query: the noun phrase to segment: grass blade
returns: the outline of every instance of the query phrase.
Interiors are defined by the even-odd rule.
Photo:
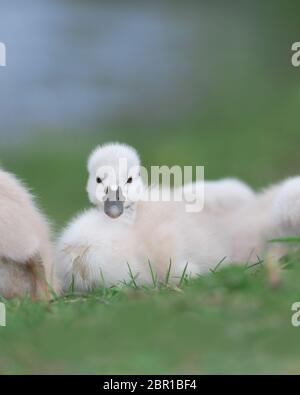
[[[268,241],[270,243],[300,243],[300,237],[288,237],[284,238],[275,238]]]
[[[188,265],[188,261],[185,266],[182,274],[180,279],[179,286],[182,286],[183,282],[185,278]]]
[[[136,278],[136,276],[134,276],[130,266],[127,261],[127,265],[129,270],[129,275],[131,279],[133,285],[135,286],[133,287],[137,289],[138,287],[135,280]]]
[[[72,276],[72,280],[70,285],[69,292],[72,294],[74,294],[75,284],[75,277],[73,273]]]
[[[227,257],[225,255],[217,264],[214,269],[210,269],[210,270],[212,273],[216,273],[216,272],[220,265],[224,262]]]
[[[154,274],[154,273],[150,260],[148,260],[148,264],[150,269],[152,280],[154,288],[158,287],[157,286],[157,274]]]
[[[171,258],[170,261],[166,275],[165,282],[165,286],[167,286],[169,282],[170,275],[172,263]]]

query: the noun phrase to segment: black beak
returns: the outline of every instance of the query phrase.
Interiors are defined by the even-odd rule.
[[[113,191],[109,188],[106,189],[106,195],[104,203],[104,210],[105,214],[114,219],[115,219],[122,215],[124,210],[124,201],[121,189],[120,187],[115,191]]]

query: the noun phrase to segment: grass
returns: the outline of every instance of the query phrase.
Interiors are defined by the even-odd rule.
[[[255,264],[244,263],[239,267],[229,267],[225,257],[207,274],[194,280],[188,279],[188,264],[182,274],[178,287],[172,287],[170,283],[171,261],[163,287],[158,281],[149,261],[153,286],[139,288],[134,274],[128,265],[128,282],[113,288],[100,288],[88,295],[79,296],[73,293],[74,286],[70,283],[70,294],[63,298],[56,298],[49,304],[17,300],[5,301],[7,312],[7,328],[0,328],[0,373],[93,373],[97,374],[172,373],[300,373],[300,329],[291,326],[292,304],[300,300],[300,256],[291,256],[285,260],[279,284],[269,279],[267,269],[259,258]],[[58,146],[46,141],[47,150],[41,153],[39,141],[12,151],[0,148],[2,160],[7,168],[23,177],[39,196],[39,202],[51,219],[57,232],[79,210],[88,205],[85,190],[86,175],[85,160],[97,139],[93,137],[72,141],[71,147],[63,143]],[[230,175],[239,175],[234,172],[237,160],[243,170],[242,179],[255,179],[258,186],[278,177],[279,173],[286,176],[296,172],[296,158],[293,162],[294,170],[284,161],[279,161],[282,170],[269,178],[270,160],[276,161],[277,145],[272,146],[270,137],[265,157],[260,156],[258,161],[249,160],[247,152],[244,161],[234,155],[242,146],[233,146],[232,158],[219,155],[215,167],[205,176],[223,175],[223,163]],[[194,145],[208,150],[209,155],[214,155],[209,136],[204,134],[203,147],[196,138],[181,152],[187,152],[186,160],[177,153],[177,160],[189,165],[188,154],[195,158]],[[286,134],[288,148],[295,145],[294,136]],[[290,150],[285,151],[281,145],[281,157],[291,156]],[[173,138],[180,147],[181,136],[176,134]],[[149,163],[150,154],[145,149],[145,163]],[[292,238],[291,242],[295,243],[300,240]],[[165,142],[160,148],[163,154]],[[251,141],[246,136],[246,141],[251,145]]]
[[[300,255],[293,255],[283,259],[280,285],[275,289],[270,286],[267,269],[262,264],[252,267],[219,265],[215,272],[192,279],[185,278],[180,287],[172,287],[169,283],[159,284],[155,283],[149,287],[138,287],[133,281],[110,288],[100,288],[89,294],[79,296],[72,292],[64,297],[56,298],[50,303],[34,303],[29,300],[15,300],[5,301],[7,312],[7,328],[0,328],[0,373],[87,373],[102,374],[209,373],[300,373],[300,329],[291,325],[291,305],[300,299]]]
[[[292,304],[300,300],[300,256],[292,255],[283,261],[284,270],[280,271],[280,279],[270,278],[269,268],[258,258],[255,264],[243,263],[238,267],[228,266],[225,257],[208,274],[192,280],[188,278],[188,264],[182,274],[178,287],[171,287],[170,274],[166,273],[165,284],[160,285],[149,261],[153,283],[151,287],[139,287],[129,265],[127,282],[113,288],[102,287],[88,295],[74,295],[74,284],[70,284],[70,294],[63,298],[55,298],[52,303],[33,303],[29,300],[5,301],[7,309],[7,328],[0,328],[0,373],[138,373],[300,373],[300,329],[291,326]],[[122,124],[122,132],[97,133],[59,134],[44,135],[21,145],[10,148],[0,144],[0,158],[4,167],[17,174],[31,186],[41,206],[52,222],[57,233],[75,213],[89,206],[85,191],[86,177],[86,158],[95,145],[105,141],[118,140],[133,144],[141,153],[144,165],[205,165],[205,178],[211,179],[231,176],[240,177],[256,188],[299,173],[298,93],[269,95],[258,89],[261,100],[240,100],[240,95],[226,95],[226,99],[237,97],[233,112],[214,108],[195,123],[185,120],[174,127],[163,125],[125,131]],[[106,285],[103,277],[99,283]]]
[[[183,272],[177,288],[170,285],[171,262],[163,285],[159,283],[150,263],[152,287],[138,287],[134,274],[128,264],[128,281],[114,288],[105,288],[105,278],[99,279],[103,287],[87,295],[74,295],[74,280],[70,285],[69,296],[54,299],[52,303],[34,303],[29,300],[4,301],[7,309],[7,328],[0,328],[0,373],[265,373],[300,373],[300,329],[291,326],[292,304],[300,299],[300,257],[294,254],[282,260],[282,271],[276,273],[258,257],[255,263],[244,262],[239,266],[228,266],[225,257],[207,274],[192,280],[187,276],[188,264]],[[300,173],[299,160],[299,70],[290,65],[290,46],[297,38],[299,20],[295,7],[283,7],[275,2],[273,14],[263,8],[257,11],[258,18],[254,18],[253,12],[257,7],[251,3],[251,10],[243,7],[248,16],[246,27],[254,21],[258,32],[259,44],[251,34],[239,36],[238,42],[228,42],[225,53],[215,58],[209,49],[195,55],[200,61],[190,59],[198,70],[192,83],[201,93],[191,112],[179,111],[175,118],[173,110],[166,119],[155,112],[148,99],[141,114],[121,108],[116,110],[107,128],[102,124],[97,131],[39,131],[38,135],[13,147],[6,147],[3,136],[0,147],[1,165],[20,176],[32,189],[40,205],[52,222],[56,234],[76,213],[89,205],[85,190],[87,156],[96,144],[116,140],[134,145],[140,152],[144,165],[205,165],[205,178],[240,177],[256,189]],[[186,106],[190,108],[189,81],[180,93],[174,87],[174,95],[186,95]],[[230,13],[226,12],[224,21],[234,33],[243,19],[239,17],[237,26],[231,25]],[[172,103],[164,102],[161,106],[171,107]],[[298,238],[292,238],[289,243],[298,243]],[[211,68],[212,74],[205,75],[207,68]]]

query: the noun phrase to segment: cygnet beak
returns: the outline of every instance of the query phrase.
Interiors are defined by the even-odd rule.
[[[115,219],[122,215],[124,210],[124,200],[121,189],[119,186],[116,190],[111,188],[107,188],[105,192],[106,192],[106,194],[104,204],[104,210],[105,214],[109,216],[111,218]]]

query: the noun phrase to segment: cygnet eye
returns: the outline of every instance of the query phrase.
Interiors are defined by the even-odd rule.
[[[131,184],[133,180],[132,177],[129,177],[127,181],[128,184]]]
[[[102,183],[102,179],[99,177],[97,177],[96,180],[98,184],[101,184]]]

